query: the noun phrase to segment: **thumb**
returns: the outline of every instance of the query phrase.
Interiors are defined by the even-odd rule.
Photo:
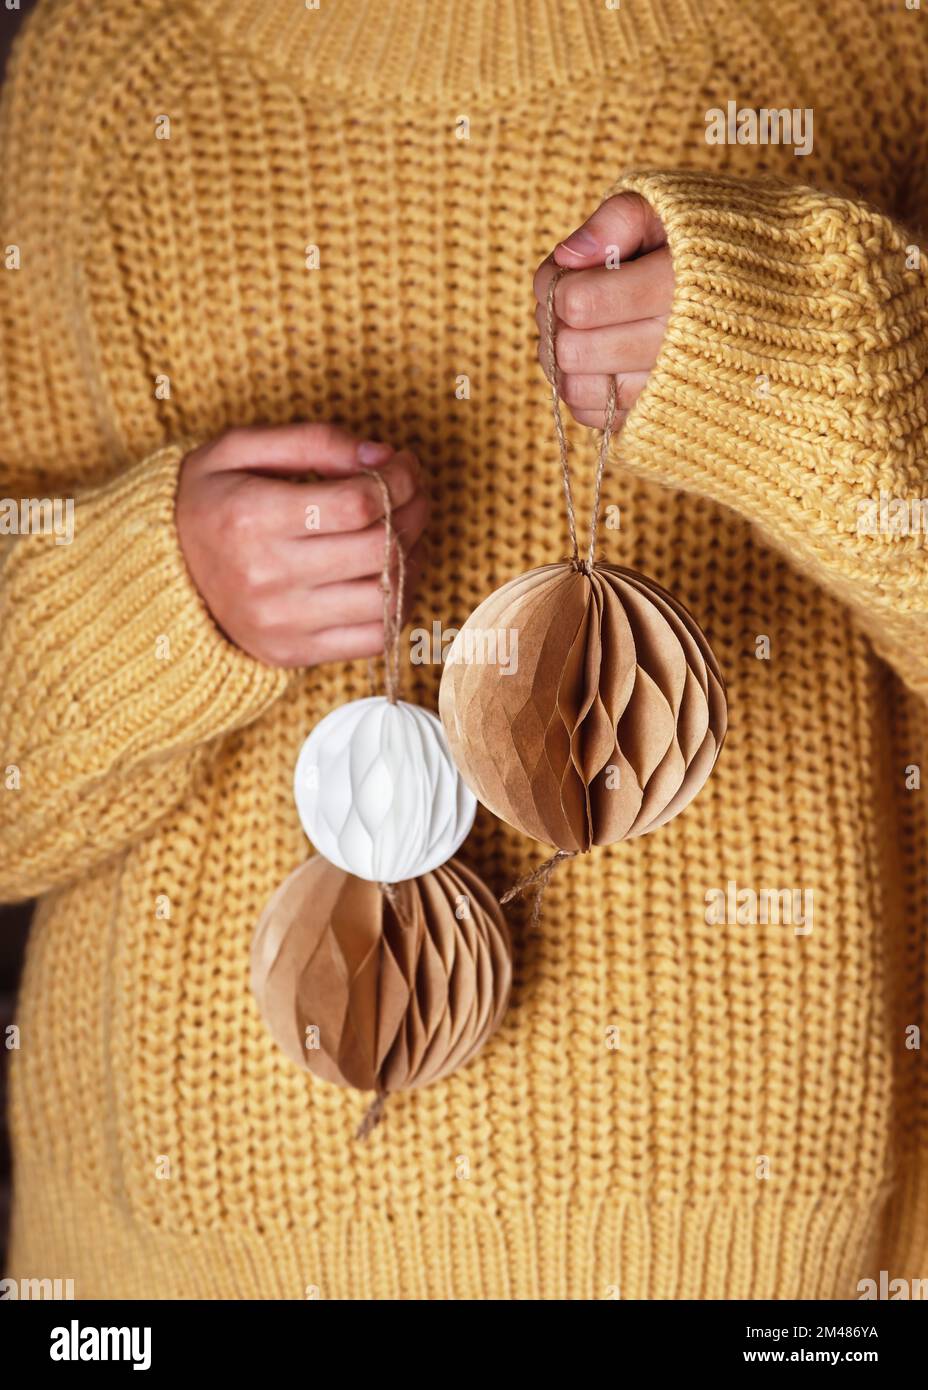
[[[601,204],[588,220],[556,247],[553,257],[557,265],[570,268],[586,268],[604,264],[608,255],[618,256],[620,262],[665,245],[666,236],[662,223],[648,203],[637,193],[627,192],[612,196]]]

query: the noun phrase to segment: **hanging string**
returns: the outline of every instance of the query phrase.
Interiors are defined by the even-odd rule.
[[[396,704],[400,682],[401,642],[406,578],[405,553],[393,520],[392,501],[387,483],[379,470],[371,469],[368,473],[380,487],[384,512],[385,535],[384,560],[381,578],[381,588],[383,595],[384,657],[384,693],[390,704]],[[372,695],[377,693],[376,666],[371,660],[368,666]],[[397,577],[395,596],[392,583],[394,559],[396,563]]]
[[[557,323],[555,300],[557,285],[567,272],[566,268],[558,268],[549,283],[546,299],[545,345],[551,379],[552,410],[559,450],[572,554],[571,563],[579,571],[589,576],[594,567],[596,535],[601,504],[602,486],[614,424],[616,407],[616,384],[614,374],[608,377],[607,401],[597,461],[587,554],[585,560],[580,557],[569,461],[569,447],[562,418],[556,353]],[[548,859],[517,881],[499,900],[503,906],[530,890],[535,889],[530,921],[533,928],[539,924],[543,899],[553,873],[560,863],[577,855],[578,851],[558,850]]]
[[[377,1096],[363,1116],[356,1132],[356,1140],[365,1141],[381,1119],[386,1101],[386,1094],[382,1093]]]
[[[522,877],[499,899],[500,905],[505,905],[516,898],[522,896],[528,889],[535,888],[530,924],[534,928],[539,925],[544,894],[552,875],[558,864],[565,860],[576,856],[578,851],[559,850],[539,866]]]
[[[590,574],[595,562],[595,547],[603,480],[613,430],[616,406],[616,384],[614,375],[609,375],[607,401],[596,472],[593,508],[590,522],[588,554],[585,560],[580,559],[570,473],[569,450],[561,412],[556,352],[557,320],[555,309],[555,294],[558,283],[567,272],[565,268],[559,268],[550,281],[546,302],[546,351],[552,380],[551,389],[553,415],[559,448],[572,552],[571,561],[575,568],[586,574]]]
[[[384,654],[384,693],[391,705],[397,702],[400,683],[401,644],[406,575],[405,553],[393,520],[392,501],[388,486],[380,471],[371,468],[369,475],[377,482],[382,496],[385,530],[384,560],[381,581],[383,598]],[[365,1141],[382,1118],[387,1095],[380,1092],[365,1113],[356,1132],[356,1140]],[[393,911],[401,926],[406,925],[396,885],[380,881],[378,886],[383,897]],[[379,693],[375,662],[369,661],[368,668],[372,695]],[[397,576],[395,594],[392,581],[395,560]]]

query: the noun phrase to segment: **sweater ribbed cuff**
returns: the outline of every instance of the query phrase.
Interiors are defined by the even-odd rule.
[[[928,392],[924,369],[928,344],[924,272],[907,266],[906,235],[879,212],[863,204],[778,180],[748,180],[704,173],[635,171],[624,176],[613,192],[636,191],[652,206],[666,229],[675,277],[674,300],[659,358],[619,440],[619,458],[630,470],[664,485],[700,493],[745,515],[782,548],[797,549],[818,571],[865,585],[873,601],[912,611],[925,608],[928,574],[921,552],[920,583],[914,586],[911,565],[920,541],[860,531],[868,500],[884,496],[919,498],[925,494],[925,426]]]
[[[174,515],[177,481],[185,447],[176,444],[163,449],[106,484],[82,494],[75,500],[73,541],[60,546],[47,536],[27,536],[18,541],[5,572],[10,627],[5,637],[21,652],[28,639],[37,659],[14,661],[12,696],[35,708],[39,722],[47,716],[68,739],[87,737],[81,776],[86,776],[88,760],[98,776],[115,766],[194,746],[251,722],[285,689],[288,673],[267,666],[239,650],[218,629],[189,576],[179,542]]]

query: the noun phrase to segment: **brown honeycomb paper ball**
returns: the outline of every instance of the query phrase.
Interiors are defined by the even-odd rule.
[[[684,606],[652,581],[628,569],[596,564],[589,574],[567,562],[535,569],[507,583],[479,605],[454,640],[442,679],[439,702],[441,718],[459,771],[479,800],[500,818],[530,836],[570,853],[652,832],[682,811],[704,784],[715,764],[727,727],[727,705],[722,675],[704,634]]]
[[[508,930],[497,901],[476,874],[454,858],[434,871],[393,886],[395,908],[377,884],[355,877],[316,855],[290,875],[272,897],[257,926],[251,953],[251,987],[269,1032],[287,1057],[322,1080],[383,1095],[435,1082],[469,1061],[498,1027],[507,1006],[511,983],[511,948]]]

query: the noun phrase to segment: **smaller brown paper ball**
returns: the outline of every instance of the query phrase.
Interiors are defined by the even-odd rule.
[[[722,675],[704,633],[682,604],[654,582],[631,570],[602,564],[587,573],[567,562],[532,570],[507,583],[478,606],[455,639],[442,678],[438,707],[455,762],[477,799],[508,824],[565,852],[580,852],[653,831],[683,810],[705,783],[717,759],[727,728],[727,703]]]
[[[432,872],[393,886],[395,908],[377,884],[355,877],[316,855],[291,874],[273,895],[257,926],[251,952],[251,987],[268,1030],[287,1057],[323,1081],[381,1094],[423,1086],[449,1074],[470,1060],[498,1027],[508,1003],[512,976],[510,935],[497,900],[476,874],[454,858]]]

